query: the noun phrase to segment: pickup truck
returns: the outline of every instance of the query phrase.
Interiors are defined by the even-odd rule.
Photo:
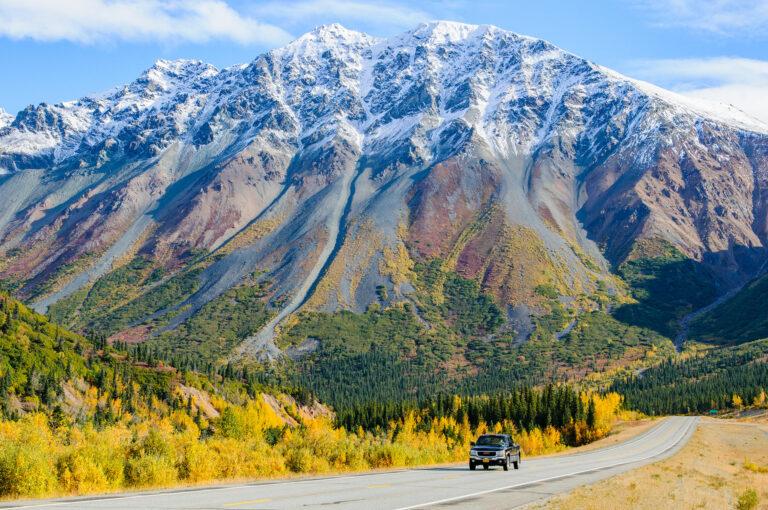
[[[478,437],[476,442],[470,443],[471,447],[469,459],[469,470],[475,470],[477,465],[482,465],[484,469],[488,469],[492,465],[501,465],[506,472],[509,468],[511,463],[515,469],[519,469],[521,461],[521,447],[513,441],[509,435],[499,434],[485,434]]]

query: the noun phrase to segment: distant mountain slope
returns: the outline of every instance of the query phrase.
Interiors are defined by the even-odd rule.
[[[729,345],[742,343],[760,339],[768,338],[768,316],[765,305],[768,300],[768,275],[764,273],[744,286],[728,300],[694,319],[691,324],[689,338],[707,343]]]
[[[89,423],[100,426],[122,420],[135,424],[165,417],[185,403],[193,418],[197,413],[197,422],[218,418],[222,409],[231,403],[242,404],[242,394],[259,399],[263,390],[275,395],[281,394],[286,388],[261,383],[263,378],[217,367],[212,363],[197,363],[195,372],[184,357],[174,357],[175,368],[143,346],[109,345],[103,337],[84,337],[70,332],[29,309],[0,290],[0,420],[17,418],[33,413],[42,413],[47,416],[52,427],[75,423]],[[294,420],[285,414],[281,404],[275,409],[288,423],[295,424]],[[318,404],[314,411],[328,412]],[[292,390],[298,395],[306,395],[300,391]],[[228,395],[239,395],[234,400]]]
[[[287,329],[307,310],[364,312],[372,303],[387,306],[414,300],[414,289],[427,289],[414,268],[440,259],[441,270],[477,282],[483,294],[493,297],[521,342],[543,316],[580,313],[597,307],[596,295],[622,293],[609,270],[626,259],[640,240],[664,239],[714,277],[710,285],[727,287],[748,280],[764,260],[768,226],[768,127],[735,109],[714,109],[624,77],[539,40],[489,27],[434,21],[389,39],[378,39],[334,25],[322,27],[247,64],[220,70],[197,61],[160,61],[131,84],[65,104],[29,106],[8,123],[0,119],[0,217],[1,277],[20,296],[77,328],[107,329],[132,342],[183,328],[201,332],[187,348],[205,347],[206,355],[225,356],[243,339],[238,355],[280,356],[274,343],[275,327]],[[249,310],[237,325],[214,326],[209,315],[230,303]],[[145,266],[131,273],[120,269],[139,262]],[[173,349],[186,348],[178,338]]]

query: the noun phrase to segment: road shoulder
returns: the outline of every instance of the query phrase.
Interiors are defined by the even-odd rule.
[[[526,510],[559,509],[585,509],[596,510],[622,508],[693,508],[716,509],[737,507],[739,499],[746,491],[755,490],[761,508],[768,508],[768,472],[760,472],[760,468],[768,469],[768,425],[757,423],[744,423],[733,420],[702,420],[690,441],[677,453],[668,459],[638,468],[591,485],[579,487],[569,492],[527,505]]]

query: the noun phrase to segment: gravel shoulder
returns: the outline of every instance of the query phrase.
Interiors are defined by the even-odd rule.
[[[690,441],[676,454],[668,459],[641,467],[594,484],[577,488],[572,491],[523,507],[529,509],[590,509],[595,510],[623,508],[651,509],[682,508],[722,509],[738,507],[739,499],[746,491],[755,490],[758,502],[756,508],[768,509],[768,413],[757,416],[729,419],[703,419]]]

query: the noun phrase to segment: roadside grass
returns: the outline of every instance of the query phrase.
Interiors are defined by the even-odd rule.
[[[727,508],[748,509],[768,509],[768,468],[768,451],[768,425],[732,421],[704,420],[700,425],[687,445],[671,458],[630,471],[595,484],[578,488],[568,493],[529,505],[527,509],[582,509],[595,510],[623,508],[651,509],[682,508],[721,509]]]

